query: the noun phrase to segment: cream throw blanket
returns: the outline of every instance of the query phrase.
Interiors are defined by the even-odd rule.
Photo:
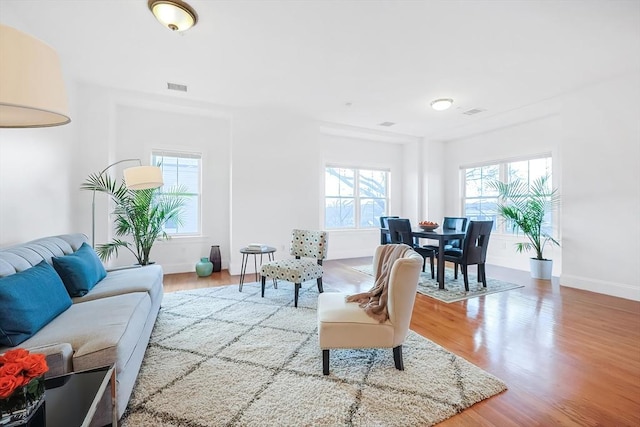
[[[388,294],[388,286],[391,270],[393,265],[396,260],[403,257],[406,252],[412,250],[408,245],[402,244],[389,244],[383,246],[375,274],[376,280],[374,285],[369,291],[347,296],[345,301],[359,303],[359,306],[364,309],[369,316],[383,324],[389,317],[387,306]]]

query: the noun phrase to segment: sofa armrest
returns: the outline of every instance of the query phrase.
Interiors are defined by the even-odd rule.
[[[69,343],[61,343],[57,344],[47,345],[29,348],[27,350],[32,353],[39,353],[45,355],[47,363],[49,369],[45,375],[45,377],[53,377],[63,375],[73,371],[72,356],[73,358],[73,349]]]

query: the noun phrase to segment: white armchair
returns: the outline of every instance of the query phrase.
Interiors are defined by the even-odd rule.
[[[319,344],[323,354],[323,374],[329,375],[329,349],[350,348],[393,348],[395,367],[400,370],[404,370],[402,355],[402,346],[408,333],[420,273],[423,263],[423,257],[410,249],[393,263],[388,283],[387,307],[389,319],[381,323],[371,317],[356,303],[349,303],[345,301],[347,293],[325,293],[320,295],[318,301],[318,322]],[[376,250],[373,267],[376,272],[381,271],[378,267],[384,246],[380,245]]]

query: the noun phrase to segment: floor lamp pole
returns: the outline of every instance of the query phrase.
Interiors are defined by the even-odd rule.
[[[92,204],[92,246],[95,250],[95,200],[96,190],[94,187],[93,191]],[[105,168],[97,175],[99,179],[106,171],[112,167],[125,162],[134,161],[138,162],[141,167],[142,163],[140,159],[125,159],[116,162],[109,165]]]

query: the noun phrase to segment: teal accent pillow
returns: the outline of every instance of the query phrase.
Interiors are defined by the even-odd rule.
[[[0,278],[0,345],[14,347],[29,338],[73,304],[60,278],[54,269],[45,260],[36,265],[21,272]]]
[[[68,292],[71,297],[79,297],[85,295],[101,280],[106,276],[106,271],[102,263],[93,249],[87,243],[83,243],[81,247],[75,252],[61,257],[53,257],[52,262],[53,266],[63,282]]]

